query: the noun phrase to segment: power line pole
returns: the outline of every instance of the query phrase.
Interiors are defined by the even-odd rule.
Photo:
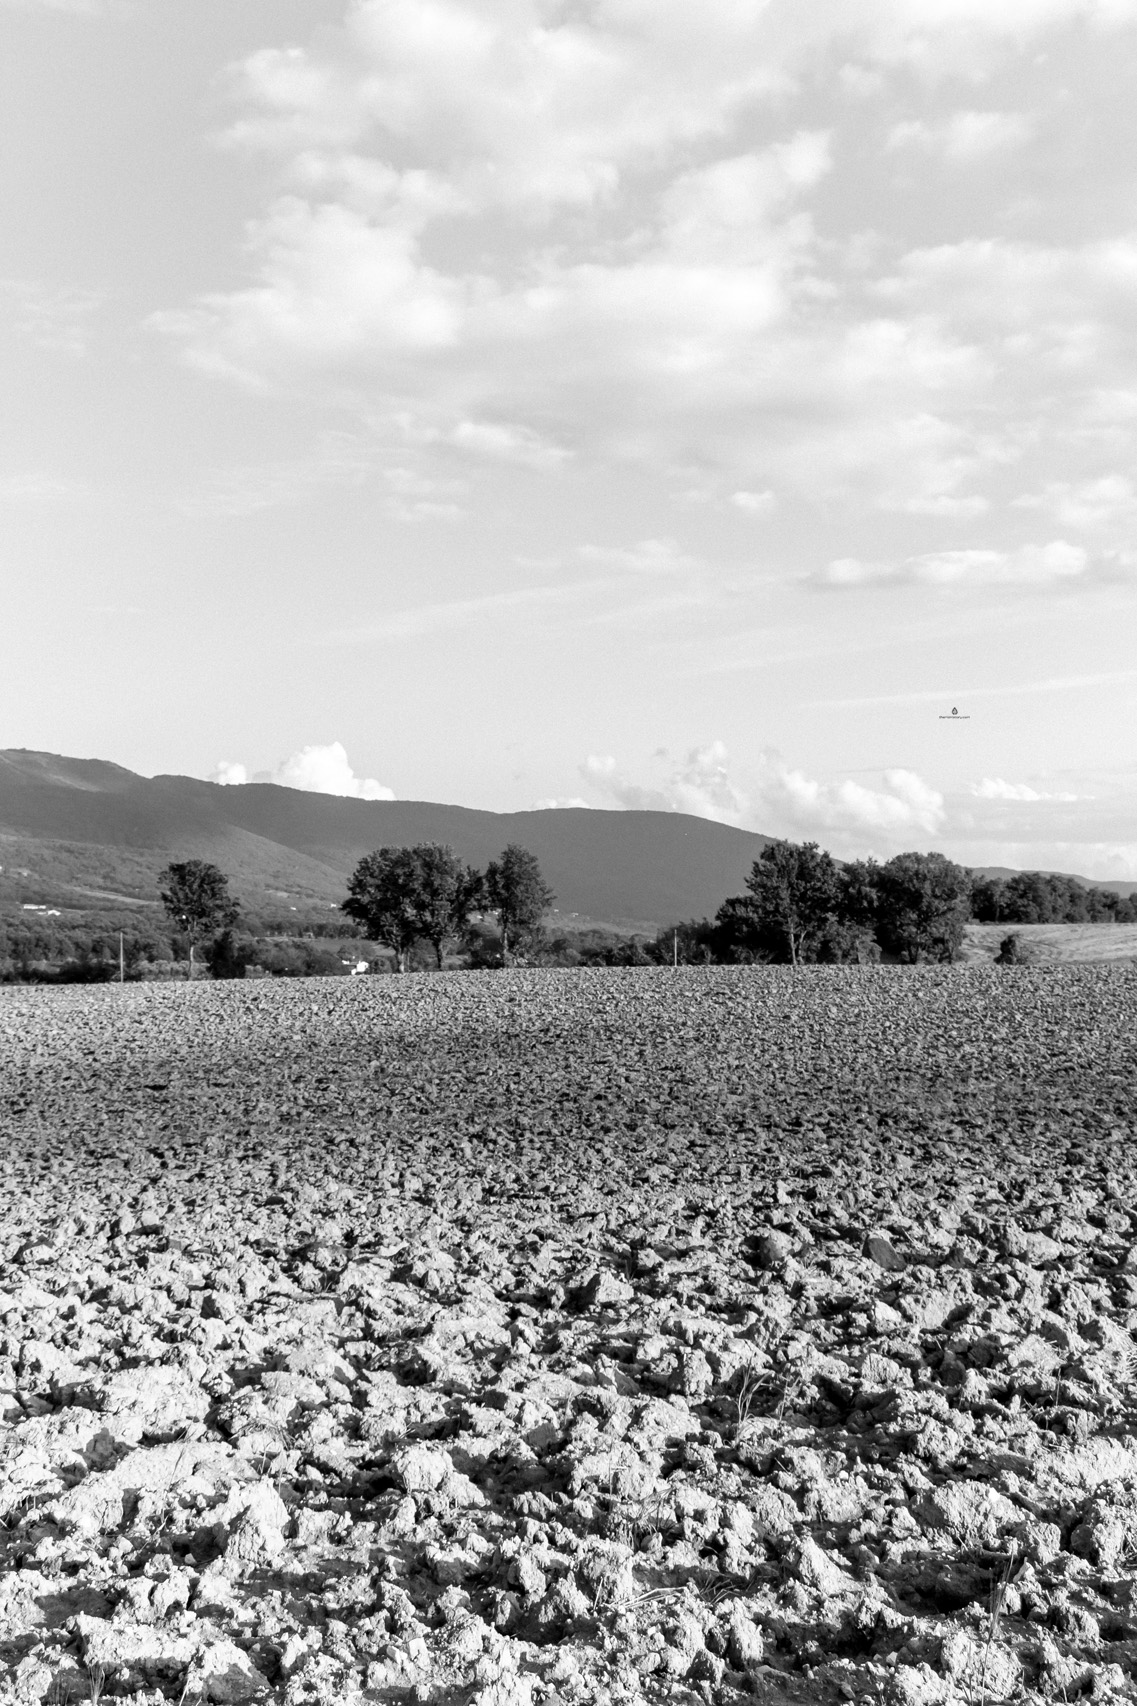
[[[677,968],[678,961],[677,956],[677,931],[673,930],[673,969]]]
[[[120,974],[120,984],[125,982],[124,945],[123,933],[120,929],[120,950],[119,954]]]

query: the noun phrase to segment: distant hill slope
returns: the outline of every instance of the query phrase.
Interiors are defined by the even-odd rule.
[[[1051,876],[1061,876],[1087,887],[1092,887],[1117,894],[1125,899],[1137,892],[1137,882],[1117,879],[1103,880],[1091,879],[1069,873],[1044,869],[1041,874]],[[990,867],[972,867],[975,876],[1005,879],[1021,874],[1016,868],[997,866]]]
[[[358,858],[380,845],[432,841],[450,843],[467,862],[482,867],[512,841],[535,853],[562,913],[648,925],[713,914],[725,896],[740,892],[750,868],[769,838],[682,813],[564,809],[502,814],[424,802],[366,802],[268,785],[228,787],[178,776],[145,778],[112,763],[14,749],[0,752],[0,856],[6,893],[14,876],[38,897],[57,894],[71,905],[92,905],[94,895],[154,900],[156,872],[172,858],[199,857],[213,860],[230,875],[235,891],[250,906],[339,901]]]

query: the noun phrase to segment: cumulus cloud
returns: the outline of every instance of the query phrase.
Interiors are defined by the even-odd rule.
[[[303,747],[282,761],[270,772],[258,772],[251,779],[257,782],[268,782],[295,789],[371,801],[393,800],[396,796],[390,788],[373,779],[357,777],[353,771],[343,744],[337,741],[326,745],[313,744]],[[222,760],[211,774],[210,780],[225,785],[243,785],[250,781],[246,766]]]
[[[849,779],[827,784],[813,779],[772,752],[764,753],[752,777],[742,785],[731,776],[726,747],[718,741],[690,750],[660,783],[646,785],[629,778],[612,755],[590,755],[581,768],[583,779],[623,809],[679,811],[790,838],[835,835],[843,844],[867,845],[866,840],[893,844],[907,836],[936,834],[945,826],[945,797],[915,773],[898,767],[883,772],[881,787],[870,787]]]
[[[836,831],[846,835],[883,834],[887,839],[913,832],[929,835],[939,832],[945,822],[944,796],[915,773],[898,767],[883,773],[884,788],[874,789],[849,779],[826,785],[784,765],[779,759],[768,759],[764,767],[760,793],[762,807],[781,824],[811,832]]]
[[[571,797],[547,797],[535,801],[531,809],[538,810],[549,810],[578,808],[591,809],[590,802],[579,796]]]
[[[702,747],[693,748],[673,767],[663,783],[655,787],[639,785],[625,777],[613,756],[590,755],[581,767],[582,777],[624,809],[681,812],[739,826],[745,817],[748,805],[746,797],[732,781],[727,770],[727,753],[723,744],[716,741]]]
[[[1137,240],[1073,239],[1058,199],[1053,241],[1000,234],[1000,210],[980,201],[982,235],[929,244],[911,233],[929,225],[882,219],[861,136],[818,126],[803,89],[830,74],[863,103],[880,100],[879,137],[915,64],[927,110],[892,128],[889,177],[902,147],[911,171],[1002,156],[1009,172],[1034,126],[1059,123],[1050,107],[1018,111],[945,105],[962,72],[976,88],[1006,61],[1030,79],[1045,34],[1084,25],[1083,38],[1134,22],[1137,0],[870,0],[859,6],[751,6],[708,0],[696,17],[682,0],[613,0],[551,8],[542,0],[350,0],[342,27],[323,29],[306,45],[253,53],[232,71],[228,147],[268,160],[275,187],[248,230],[246,281],[156,319],[195,363],[256,385],[320,388],[397,402],[428,456],[497,462],[547,477],[601,463],[669,471],[743,513],[762,517],[797,497],[875,519],[875,511],[947,521],[1004,511],[1011,472],[1030,449],[1074,484],[1072,451],[1101,455],[1101,415],[1128,355]],[[1034,584],[1092,578],[1079,569],[1037,568],[999,540],[1000,562],[936,550],[907,570],[837,569],[834,585],[892,578]],[[1046,228],[1047,193],[1025,178],[1010,191],[1032,210],[1032,227]],[[455,515],[454,499],[422,498],[407,507],[412,516]],[[1079,549],[1076,494],[1054,524]],[[958,173],[953,191],[983,195],[983,172]],[[1111,457],[1134,449],[1132,418],[1111,440]],[[843,216],[835,221],[825,185],[837,172]]]

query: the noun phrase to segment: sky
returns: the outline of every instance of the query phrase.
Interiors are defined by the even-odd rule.
[[[1137,0],[438,0],[0,0],[0,744],[110,759],[132,769],[511,810],[566,804],[689,811],[856,856],[935,848],[961,860],[1137,879],[1137,103]]]

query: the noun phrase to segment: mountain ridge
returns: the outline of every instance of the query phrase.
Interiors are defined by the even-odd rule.
[[[51,901],[89,909],[95,895],[134,906],[155,903],[158,871],[174,858],[207,858],[225,870],[241,903],[262,910],[336,908],[357,861],[378,846],[437,840],[451,844],[467,862],[483,867],[513,840],[537,855],[561,915],[651,929],[683,919],[711,916],[728,895],[741,892],[752,864],[772,838],[685,813],[564,807],[502,813],[429,801],[365,801],[262,783],[228,786],[173,774],[145,777],[113,762],[20,749],[0,750],[0,902]],[[1094,885],[1125,895],[1137,892],[1137,883],[1105,881]],[[1013,875],[1006,867],[976,867],[977,875]]]
[[[750,867],[770,838],[686,814],[561,808],[499,813],[426,801],[363,801],[260,783],[227,786],[169,774],[145,778],[118,765],[20,749],[0,750],[0,865],[75,891],[97,887],[140,901],[154,898],[158,870],[173,857],[208,857],[230,875],[235,893],[247,904],[337,904],[358,859],[380,845],[446,841],[468,862],[483,866],[513,840],[535,852],[562,914],[649,926],[712,913],[728,894],[740,892]]]

